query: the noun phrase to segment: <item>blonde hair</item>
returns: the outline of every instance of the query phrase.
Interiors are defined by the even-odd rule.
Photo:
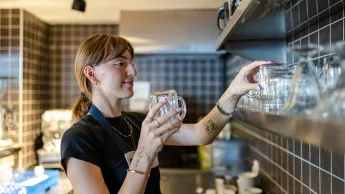
[[[134,49],[130,42],[123,38],[119,36],[101,34],[103,35],[95,35],[88,38],[82,42],[78,49],[75,60],[75,74],[78,81],[79,88],[82,90],[81,94],[75,102],[72,109],[73,113],[73,120],[78,120],[87,114],[92,104],[91,98],[92,94],[92,86],[88,79],[84,73],[84,68],[88,66],[92,66],[93,67],[105,62],[112,60],[122,55],[128,50],[133,59],[134,53]]]

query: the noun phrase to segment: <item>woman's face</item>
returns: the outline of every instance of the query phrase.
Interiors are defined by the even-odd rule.
[[[95,88],[102,90],[102,92],[108,96],[112,96],[119,99],[132,97],[134,95],[133,86],[134,78],[137,74],[136,70],[132,61],[132,57],[127,50],[123,55],[115,59],[109,61],[105,63],[95,66],[95,76],[101,83]]]

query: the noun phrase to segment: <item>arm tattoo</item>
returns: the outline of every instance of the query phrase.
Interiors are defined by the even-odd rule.
[[[204,126],[207,133],[209,134],[214,131],[214,130],[218,128],[218,127],[213,121],[209,119],[209,120],[204,123]]]
[[[151,162],[151,156],[149,155],[150,154],[146,152],[144,147],[143,147],[139,149],[137,154],[139,158],[136,162],[136,167],[138,167],[139,162],[141,158],[146,158],[147,160],[147,162]]]

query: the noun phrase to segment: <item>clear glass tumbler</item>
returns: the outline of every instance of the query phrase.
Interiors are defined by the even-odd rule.
[[[258,82],[261,87],[260,91],[253,91],[246,96],[253,99],[258,99],[259,104],[258,106],[258,110],[266,112],[275,112],[281,108],[285,103],[288,95],[290,80],[291,82],[291,75],[289,72],[288,66],[284,64],[266,64],[268,65],[263,65],[259,67],[254,75],[254,80]]]
[[[290,88],[289,96],[286,103],[283,108],[279,112],[279,114],[297,115],[300,114],[310,114],[320,101],[320,84],[316,75],[316,68],[312,62],[310,58],[319,52],[317,51],[323,50],[322,46],[314,45],[303,45],[299,46],[289,47],[289,52],[293,53],[299,57],[299,61],[297,64],[296,69],[293,76]]]

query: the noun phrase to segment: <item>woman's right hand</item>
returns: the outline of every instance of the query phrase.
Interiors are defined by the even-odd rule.
[[[147,115],[145,119],[142,124],[142,127],[139,141],[138,146],[137,154],[141,157],[146,157],[148,161],[153,162],[154,159],[161,150],[164,144],[169,138],[172,135],[179,130],[182,125],[183,118],[175,119],[171,121],[171,118],[176,115],[181,113],[182,109],[172,110],[166,115],[156,118],[156,115],[159,111],[166,103],[167,99],[163,100],[165,101],[161,101],[154,105]]]

